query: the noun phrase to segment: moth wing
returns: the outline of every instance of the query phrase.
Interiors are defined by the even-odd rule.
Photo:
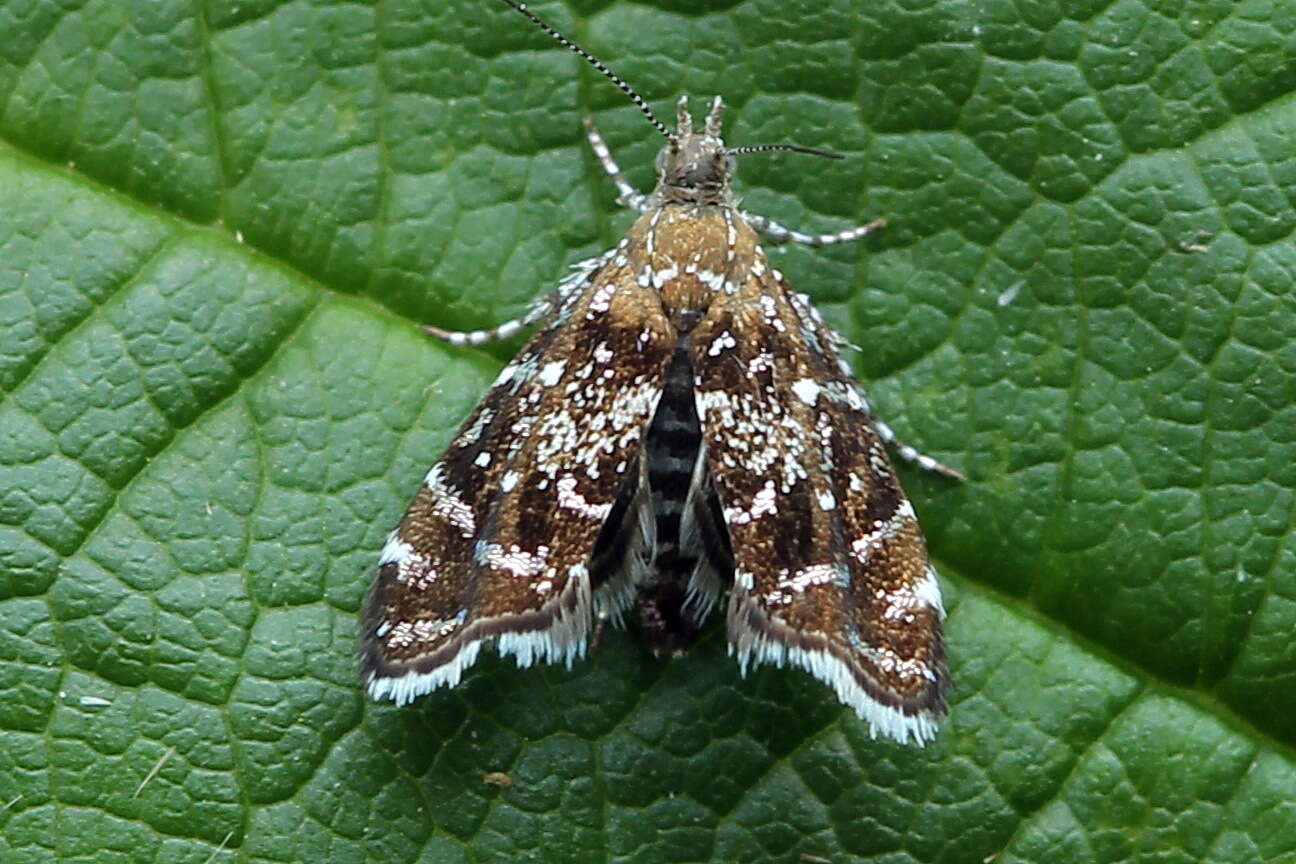
[[[873,730],[902,741],[926,742],[945,713],[948,675],[941,623],[943,614],[938,584],[916,519],[878,435],[857,383],[845,373],[829,331],[810,308],[768,272],[715,303],[691,336],[697,401],[712,480],[733,548],[734,576],[727,617],[729,646],[745,671],[751,662],[798,665],[829,685]]]
[[[475,660],[483,642],[495,637],[498,650],[526,666],[538,660],[570,662],[585,651],[595,597],[588,560],[602,526],[625,488],[639,481],[639,447],[659,398],[676,339],[653,290],[637,285],[624,268],[609,264],[591,273],[579,286],[562,288],[552,316],[500,375],[438,463],[433,466],[382,553],[379,572],[365,605],[361,637],[363,676],[371,696],[403,704],[440,686],[453,686]]]

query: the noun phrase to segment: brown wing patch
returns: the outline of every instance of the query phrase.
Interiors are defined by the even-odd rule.
[[[592,593],[587,560],[603,522],[614,505],[627,471],[634,470],[640,442],[658,398],[676,338],[654,291],[638,286],[624,268],[611,265],[593,274],[505,369],[424,483],[384,549],[379,574],[366,605],[362,635],[363,672],[371,694],[404,703],[439,686],[457,684],[463,669],[473,663],[483,640],[497,636],[500,653],[513,653],[521,666],[540,659],[569,661],[583,652],[592,614]]]
[[[800,665],[835,688],[840,698],[877,729],[901,740],[930,738],[945,710],[944,695],[948,679],[942,636],[939,591],[913,511],[899,484],[855,382],[844,375],[834,352],[785,285],[763,270],[713,306],[692,336],[698,405],[713,480],[733,546],[735,573],[728,620],[730,644],[741,661]]]

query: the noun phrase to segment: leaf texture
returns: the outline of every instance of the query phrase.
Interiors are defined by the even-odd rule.
[[[840,163],[787,154],[744,158],[737,176],[745,207],[805,230],[826,231],[885,216],[888,230],[859,248],[778,251],[779,267],[860,350],[853,358],[876,408],[907,440],[969,475],[961,487],[901,468],[947,594],[952,716],[923,751],[877,741],[809,675],[764,668],[742,679],[715,629],[683,660],[656,662],[619,631],[571,672],[483,659],[462,686],[401,710],[365,701],[354,660],[355,620],[387,531],[509,354],[450,349],[421,337],[417,325],[484,328],[518,314],[573,263],[613,244],[630,222],[581,141],[580,115],[593,112],[634,185],[648,188],[659,139],[612,87],[495,2],[343,4],[32,3],[0,10],[0,497],[0,859],[8,862],[611,861],[1160,862],[1296,862],[1296,538],[1296,300],[1293,17],[1282,2],[930,3],[867,2],[547,3],[535,7],[668,112],[678,94],[725,95],[731,144],[783,141],[845,153]]]

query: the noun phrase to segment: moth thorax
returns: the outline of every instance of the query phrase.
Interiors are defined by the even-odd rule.
[[[680,339],[685,338],[689,335],[701,318],[701,310],[681,306],[670,310],[670,321]]]
[[[654,195],[658,204],[696,204],[731,205],[730,183],[735,170],[735,158],[728,152],[720,135],[724,106],[719,96],[714,99],[702,133],[695,134],[686,96],[681,96],[677,108],[677,130],[657,158],[659,180]]]

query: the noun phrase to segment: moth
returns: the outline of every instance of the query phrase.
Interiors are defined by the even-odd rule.
[[[456,346],[503,340],[534,324],[537,332],[498,378],[424,481],[384,548],[361,621],[362,680],[372,697],[404,704],[437,688],[455,686],[488,642],[523,668],[539,661],[570,664],[584,655],[599,624],[631,613],[655,655],[679,654],[694,642],[710,612],[724,603],[728,646],[744,674],[755,663],[800,667],[825,683],[878,734],[920,744],[932,739],[944,714],[949,684],[940,589],[915,515],[886,452],[887,443],[919,466],[958,478],[959,474],[902,443],[874,413],[840,352],[845,342],[771,264],[760,240],[822,246],[856,240],[881,227],[881,221],[829,235],[807,235],[738,209],[731,187],[737,155],[775,149],[830,155],[790,144],[727,147],[721,137],[724,103],[715,97],[701,130],[695,131],[686,96],[678,101],[676,129],[670,130],[623,80],[519,4],[503,0],[614,82],[665,137],[655,190],[645,197],[628,185],[592,121],[585,121],[591,147],[625,203],[642,214],[616,247],[580,265],[523,317],[484,332],[427,331]]]

